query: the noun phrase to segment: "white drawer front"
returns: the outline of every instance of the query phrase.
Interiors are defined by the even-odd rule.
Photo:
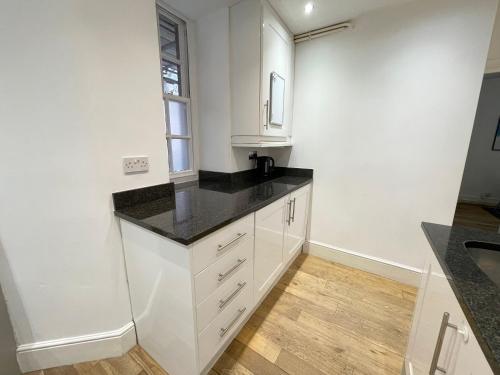
[[[199,354],[200,368],[202,369],[206,366],[216,353],[238,328],[252,310],[252,294],[249,287],[245,292],[241,294],[222,312],[215,319],[207,328],[200,333],[198,342],[199,348]]]
[[[213,292],[210,296],[197,307],[197,320],[198,332],[200,332],[220,313],[229,308],[239,295],[246,293],[251,293],[253,296],[253,262],[248,261],[241,269],[237,271],[231,279]]]
[[[253,238],[254,234],[254,215],[253,213],[215,232],[194,245],[193,250],[193,265],[194,273],[197,274],[208,266],[213,263],[233,249],[239,246],[239,244],[250,237]]]
[[[208,296],[218,288],[234,279],[238,271],[249,264],[253,267],[253,251],[254,241],[253,237],[248,237],[241,242],[235,249],[227,254],[223,257],[195,276],[195,286],[196,304],[198,305],[204,301]]]

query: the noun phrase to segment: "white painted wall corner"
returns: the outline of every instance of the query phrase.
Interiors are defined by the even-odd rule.
[[[17,357],[22,373],[44,369],[95,360],[120,356],[124,354],[137,344],[136,337],[134,322],[130,322],[119,329],[95,334],[44,341],[21,345],[17,349]]]

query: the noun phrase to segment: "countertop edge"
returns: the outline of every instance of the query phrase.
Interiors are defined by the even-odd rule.
[[[136,219],[118,210],[113,211],[115,216],[139,226],[161,236],[174,241],[184,246],[189,246],[220,229],[240,219],[265,207],[274,202],[299,189],[313,182],[313,178],[310,178],[302,183],[295,185],[287,192],[278,194],[264,201],[249,209],[242,211],[233,217],[218,224],[190,238],[180,238],[175,236],[171,233],[164,231],[149,225],[138,219]]]
[[[453,275],[444,261],[436,248],[435,242],[432,240],[431,236],[426,227],[426,224],[433,225],[440,225],[444,227],[450,228],[452,227],[440,224],[436,224],[428,222],[422,222],[421,225],[423,231],[439,264],[443,270],[450,286],[467,320],[467,321],[473,332],[475,337],[479,344],[494,374],[495,375],[500,375],[500,365],[497,361],[491,348],[483,336],[483,334],[477,323],[473,313],[467,304],[453,279]]]

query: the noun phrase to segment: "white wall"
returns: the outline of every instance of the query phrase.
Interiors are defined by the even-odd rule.
[[[196,63],[198,70],[199,123],[200,145],[200,169],[205,170],[224,172],[229,173],[253,168],[253,162],[248,159],[249,152],[254,150],[243,148],[232,148],[231,143],[231,112],[229,45],[229,8],[225,7],[208,13],[196,20],[196,43],[197,47],[196,56]],[[257,150],[259,155],[269,155],[269,150]]]
[[[226,7],[206,15],[197,20],[196,24],[197,34],[197,47],[198,87],[200,122],[199,130],[200,138],[200,169],[214,171],[228,172],[232,171],[231,158],[231,137],[230,104],[229,59],[229,8]]]
[[[423,221],[451,224],[469,142],[497,4],[497,0],[421,0],[369,13],[356,20],[354,30],[332,35],[296,45],[296,61],[293,147],[290,156],[285,151],[278,162],[284,163],[288,157],[290,166],[315,168],[311,230],[311,240],[338,248],[346,249],[412,267],[423,267],[424,238],[419,224]]]
[[[485,76],[481,92],[470,144],[460,192],[460,200],[490,204],[497,204],[500,200],[500,151],[492,151],[492,146],[500,116],[500,74]]]
[[[111,192],[168,182],[167,152],[164,135],[164,118],[159,71],[159,55],[154,1],[116,0],[60,0],[18,1],[3,2],[0,14],[0,80],[0,153],[0,258],[2,262],[1,280],[12,317],[18,344],[27,344],[47,340],[85,335],[118,329],[131,321],[131,317],[118,224],[113,215]],[[149,155],[151,168],[148,174],[125,176],[121,170],[121,158],[125,155]]]
[[[488,57],[486,69],[486,73],[500,72],[500,9],[499,7],[497,14],[493,33]]]

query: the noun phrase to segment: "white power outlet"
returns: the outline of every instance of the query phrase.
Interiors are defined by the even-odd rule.
[[[145,172],[149,172],[149,160],[147,156],[136,156],[132,157],[123,157],[122,160],[123,170],[125,174],[129,174]]]

